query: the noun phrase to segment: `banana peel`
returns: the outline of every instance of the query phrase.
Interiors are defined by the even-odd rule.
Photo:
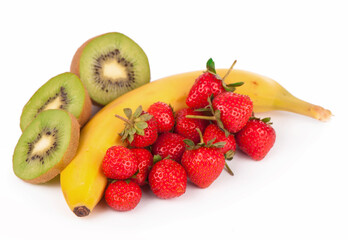
[[[69,165],[62,171],[60,177],[62,190],[67,203],[69,207],[78,217],[88,216],[101,199],[107,184],[107,179],[104,175],[101,168],[101,164],[106,151],[110,147],[116,145],[124,145],[119,134],[122,130],[124,126],[121,120],[115,117],[115,114],[123,116],[123,108],[136,109],[140,104],[145,110],[153,103],[159,101],[171,104],[175,111],[187,107],[185,101],[191,87],[196,79],[203,71],[192,71],[163,78],[149,83],[131,91],[119,97],[101,109],[85,126],[82,130],[80,138],[80,143],[76,155]],[[317,105],[312,104],[295,97],[278,83],[270,78],[246,71],[240,70],[233,70],[224,79],[227,84],[235,82],[244,82],[243,86],[237,88],[236,92],[242,94],[248,95],[252,100],[254,105],[254,112],[262,112],[274,110],[279,110],[288,111],[308,116],[323,121],[329,120],[331,116],[331,112]],[[218,75],[223,76],[228,72],[228,69],[216,69]]]

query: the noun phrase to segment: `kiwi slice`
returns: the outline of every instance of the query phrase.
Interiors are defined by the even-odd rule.
[[[80,47],[75,54],[71,66],[71,71],[77,74],[86,87],[89,94],[93,101],[101,105],[105,105],[121,95],[150,81],[150,71],[148,59],[145,53],[140,46],[128,37],[120,33],[113,32],[101,35],[89,40]]]
[[[15,148],[13,156],[13,168],[14,172],[17,176],[25,181],[32,183],[43,183],[49,181],[61,172],[69,163],[75,155],[78,146],[80,133],[79,123],[73,115],[65,110],[55,109],[51,109],[42,112],[26,127],[19,140]]]
[[[63,73],[52,78],[36,91],[24,107],[21,115],[20,126],[23,131],[36,116],[41,112],[48,109],[63,109],[73,114],[77,119],[80,125],[83,126],[89,118],[91,114],[92,106],[91,101],[87,92],[77,75],[67,72],[68,73]]]

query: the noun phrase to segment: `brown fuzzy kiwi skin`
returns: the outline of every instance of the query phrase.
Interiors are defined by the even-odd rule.
[[[71,131],[70,143],[68,147],[68,148],[60,161],[48,171],[40,176],[36,178],[28,180],[23,180],[26,182],[34,184],[38,184],[45,183],[57,176],[71,161],[75,155],[79,144],[80,132],[80,126],[78,121],[77,120],[71,113],[67,112],[68,113],[70,117],[72,122]]]
[[[82,127],[86,124],[90,117],[92,113],[92,103],[91,98],[90,98],[86,88],[84,87],[85,94],[84,105],[81,113],[78,119],[77,120],[79,123],[80,127]]]
[[[97,37],[104,35],[104,34],[100,34],[102,35],[99,35],[89,39],[80,46],[75,53],[72,60],[70,67],[70,72],[74,73],[75,74],[79,77],[81,76],[79,74],[80,58],[85,47],[90,41]],[[108,33],[104,33],[106,34]]]
[[[80,58],[85,47],[89,42],[98,37],[109,33],[104,33],[106,34],[101,34],[89,39],[80,46],[75,53],[72,60],[70,67],[70,72],[76,74],[79,78],[80,76],[79,70],[80,62]],[[103,107],[104,106],[100,104],[95,102],[90,98],[90,103],[92,107],[92,104],[101,107]],[[81,128],[85,123],[79,121],[81,124]],[[85,89],[86,91],[86,88]]]
[[[84,104],[80,114],[77,120],[81,128],[86,124],[92,114],[92,101],[87,90],[84,86],[82,82],[81,80],[81,82],[84,88],[85,97],[84,98]],[[21,129],[23,133],[24,130],[25,129]],[[77,73],[76,75],[78,76]]]

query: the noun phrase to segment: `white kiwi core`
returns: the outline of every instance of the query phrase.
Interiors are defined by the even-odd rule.
[[[35,143],[34,148],[32,154],[32,155],[39,154],[42,152],[47,152],[45,151],[49,150],[52,145],[53,142],[55,141],[53,136],[47,136],[45,135],[41,137],[37,143]]]
[[[126,67],[120,64],[114,59],[109,59],[111,60],[106,61],[103,65],[102,73],[105,78],[116,81],[119,79],[126,79],[127,77],[127,71]]]
[[[54,109],[60,109],[61,104],[62,106],[63,101],[62,97],[60,95],[57,97],[52,101],[45,106],[43,110]]]

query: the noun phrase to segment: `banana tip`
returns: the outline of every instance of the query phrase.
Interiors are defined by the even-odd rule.
[[[89,215],[90,211],[91,210],[86,207],[86,206],[78,206],[74,208],[73,211],[76,215],[76,216],[80,217],[84,217]]]

